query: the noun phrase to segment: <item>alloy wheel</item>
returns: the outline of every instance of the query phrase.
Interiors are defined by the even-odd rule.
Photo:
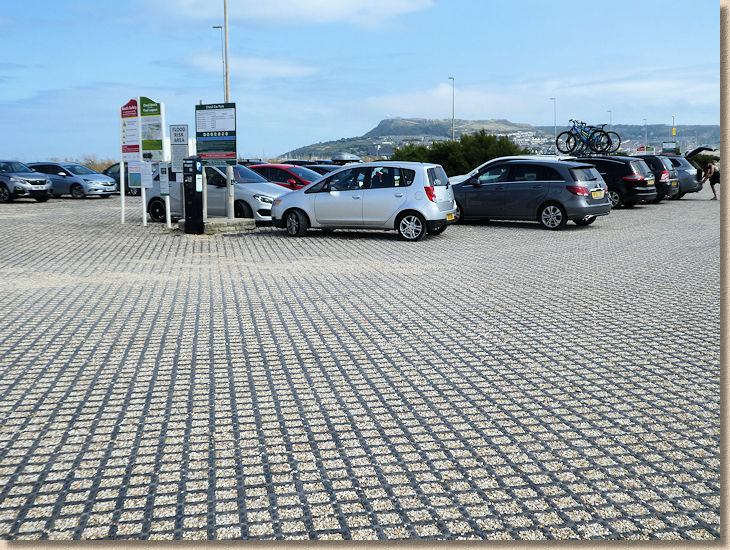
[[[552,229],[556,228],[562,224],[563,218],[563,214],[560,208],[554,205],[547,205],[543,210],[541,214],[541,219],[544,226]]]

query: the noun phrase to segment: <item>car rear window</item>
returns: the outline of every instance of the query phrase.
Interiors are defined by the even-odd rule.
[[[574,168],[570,169],[571,174],[576,182],[590,182],[598,180],[601,177],[595,167],[581,167],[579,168]]]
[[[427,169],[428,177],[430,185],[435,187],[440,186],[445,186],[448,182],[448,178],[445,172],[441,166],[436,166]]]
[[[674,170],[674,167],[670,159],[666,157],[660,157],[662,164],[666,170],[670,171]]]
[[[652,175],[651,171],[645,162],[641,160],[637,161],[630,162],[631,169],[634,173],[646,176]]]

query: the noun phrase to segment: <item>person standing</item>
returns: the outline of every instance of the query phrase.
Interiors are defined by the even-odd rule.
[[[713,198],[709,200],[718,200],[717,193],[715,189],[715,185],[720,185],[720,174],[719,169],[715,168],[714,164],[708,161],[705,167],[705,171],[703,179],[702,178],[703,183],[709,180],[712,192],[713,192]]]

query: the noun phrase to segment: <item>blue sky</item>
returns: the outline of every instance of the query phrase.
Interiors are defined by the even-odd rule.
[[[654,0],[599,2],[509,0],[228,0],[231,100],[237,103],[238,153],[247,157],[271,157],[310,143],[363,135],[385,117],[451,118],[451,80],[455,76],[455,118],[474,119],[500,118],[537,125],[553,125],[553,102],[548,98],[556,96],[559,125],[573,117],[595,123],[612,121],[616,124],[671,123],[674,114],[677,124],[720,124],[720,9],[717,1],[673,2]],[[1,39],[0,74],[0,157],[29,161],[94,154],[105,159],[119,157],[119,108],[132,97],[143,95],[165,103],[167,124],[188,124],[194,132],[194,106],[201,101],[212,104],[223,100],[220,30],[210,28],[223,22],[223,0],[31,0],[4,4],[0,19]]]

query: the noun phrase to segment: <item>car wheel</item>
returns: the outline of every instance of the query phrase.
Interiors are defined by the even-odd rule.
[[[301,237],[307,232],[308,224],[306,217],[302,211],[298,210],[290,210],[285,217],[285,226],[288,234],[293,237]]]
[[[397,231],[399,236],[402,240],[413,241],[420,240],[426,233],[426,225],[422,215],[415,213],[407,213],[399,217],[396,223]]]
[[[559,229],[566,225],[567,221],[567,216],[563,207],[555,203],[549,203],[540,208],[538,215],[538,220],[541,224],[544,227],[552,230]]]
[[[47,196],[43,197],[35,197],[35,199],[36,201],[41,203],[46,202],[49,200],[49,197]]]
[[[80,199],[85,197],[85,195],[83,187],[79,184],[73,184],[70,190],[70,193],[73,199]]]
[[[4,184],[0,184],[0,203],[6,203],[12,201],[12,196],[8,189]]]
[[[464,223],[463,210],[463,209],[459,202],[456,202],[456,210],[454,214],[454,219],[455,217],[454,223],[460,224]]]
[[[234,217],[239,218],[253,218],[253,214],[251,208],[246,202],[242,201],[235,201],[234,204]]]
[[[621,192],[613,188],[609,188],[607,194],[610,202],[613,209],[618,208],[623,204],[623,198]]]
[[[596,216],[592,216],[586,219],[582,219],[574,220],[574,224],[581,226],[586,226],[592,224],[597,218]]]
[[[148,212],[152,221],[158,223],[164,223],[166,220],[166,209],[165,204],[163,200],[159,198],[153,198],[149,203],[148,208]]]

